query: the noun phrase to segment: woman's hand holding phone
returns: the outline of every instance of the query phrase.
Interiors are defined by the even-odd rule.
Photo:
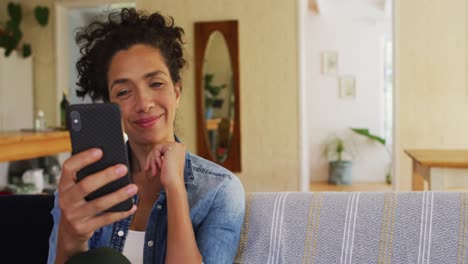
[[[64,162],[62,173],[58,186],[59,202],[61,213],[58,236],[58,242],[57,259],[66,260],[73,255],[87,250],[88,246],[88,241],[95,231],[100,228],[125,218],[132,214],[137,210],[135,204],[129,211],[101,213],[109,208],[134,196],[137,192],[137,186],[134,184],[130,184],[116,191],[93,200],[87,201],[84,198],[92,192],[109,183],[126,175],[127,169],[125,165],[118,164],[88,176],[77,182],[76,177],[77,172],[83,168],[101,159],[103,154],[101,150],[94,148],[75,154]]]

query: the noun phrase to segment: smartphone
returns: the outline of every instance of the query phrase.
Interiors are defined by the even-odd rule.
[[[92,148],[100,148],[103,152],[102,158],[96,162],[85,167],[77,172],[77,180],[80,181],[86,177],[116,164],[123,164],[127,166],[128,170],[127,175],[107,184],[85,197],[87,201],[95,199],[113,192],[131,183],[130,170],[126,145],[124,141],[120,110],[118,105],[110,103],[95,103],[93,104],[75,104],[67,107],[67,125],[70,135],[73,155]],[[104,211],[106,212],[126,211],[132,208],[133,202],[130,197],[129,199],[114,206]]]

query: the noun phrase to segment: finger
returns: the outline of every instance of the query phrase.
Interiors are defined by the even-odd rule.
[[[163,155],[168,151],[168,147],[169,143],[162,143],[164,144],[159,144],[155,146],[155,148],[159,154],[160,155],[158,156]]]
[[[158,160],[159,167],[163,168],[162,167],[163,163],[165,159],[165,156],[160,156]]]
[[[156,176],[157,174],[157,165],[155,160],[153,159],[151,162],[152,172],[152,176]]]
[[[76,177],[76,173],[83,168],[99,160],[102,156],[102,150],[97,148],[93,148],[76,154],[72,156],[63,163],[62,169],[62,173],[59,182],[59,192],[65,190],[76,184],[75,183],[74,178]]]
[[[158,156],[159,158],[162,154],[161,153],[161,145],[157,145],[154,149],[153,152],[152,165],[153,171],[152,169],[152,174],[153,176],[157,176],[158,170],[161,170],[161,167],[158,165],[161,163],[158,163]]]
[[[88,220],[88,223],[87,223],[92,230],[96,230],[107,225],[109,225],[113,223],[123,219],[131,215],[136,211],[137,208],[134,204],[133,206],[130,210],[123,212],[111,212],[100,215]]]
[[[102,212],[121,202],[122,202],[132,197],[137,193],[138,189],[135,184],[130,184],[114,192],[109,194],[85,203],[80,209],[80,216],[79,214],[80,219],[90,219],[96,216],[97,214]]]
[[[151,174],[153,170],[152,162],[153,158],[153,150],[151,150],[151,151],[147,157],[146,160],[146,164],[147,170],[144,171],[151,173],[149,174]]]
[[[101,171],[88,176],[84,178],[67,191],[66,195],[61,196],[61,198],[67,205],[72,206],[74,203],[76,207],[85,202],[84,197],[85,197],[94,191],[109,183],[118,179],[127,174],[127,167],[121,163],[117,165],[108,167],[107,169]]]
[[[162,162],[161,157],[164,156],[165,151],[164,153],[163,151],[167,150],[166,149],[164,146],[164,144],[162,144],[163,146],[157,151],[155,156],[155,160],[157,164],[160,169],[162,168]]]

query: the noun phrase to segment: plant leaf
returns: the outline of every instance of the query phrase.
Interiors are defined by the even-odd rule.
[[[25,58],[29,57],[31,54],[31,48],[30,44],[23,44],[22,51],[22,56]]]
[[[1,46],[5,48],[5,56],[8,57],[11,53],[17,46],[22,38],[22,33],[19,29],[19,28],[15,23],[10,20],[6,23],[6,27],[1,36],[0,45]]]
[[[44,27],[48,24],[49,12],[49,8],[45,6],[36,6],[34,10],[34,14],[37,21],[42,27]]]
[[[7,6],[9,16],[10,16],[11,21],[18,25],[20,24],[22,17],[22,10],[20,4],[17,4],[10,2]]]
[[[385,139],[378,136],[370,133],[368,129],[362,128],[351,128],[351,130],[358,134],[363,136],[367,138],[380,143],[383,145],[385,145],[386,141]]]

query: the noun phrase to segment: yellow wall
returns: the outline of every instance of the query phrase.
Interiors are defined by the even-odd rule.
[[[196,147],[196,133],[193,49],[194,38],[193,33],[194,22],[201,21],[236,19],[239,21],[240,62],[242,161],[242,171],[239,175],[247,191],[299,190],[299,134],[298,105],[297,30],[296,1],[270,0],[242,1],[224,0],[139,0],[136,7],[150,11],[160,11],[164,14],[173,16],[177,25],[183,27],[186,33],[186,49],[190,63],[188,70],[183,77],[184,91],[178,120],[179,134],[192,152]]]
[[[398,177],[400,190],[409,190],[411,186],[411,165],[410,160],[402,151],[408,148],[468,148],[468,76],[468,1],[464,0],[438,1],[412,0],[395,0],[395,28],[396,104],[397,108],[396,119],[397,153],[397,159],[400,163]]]

